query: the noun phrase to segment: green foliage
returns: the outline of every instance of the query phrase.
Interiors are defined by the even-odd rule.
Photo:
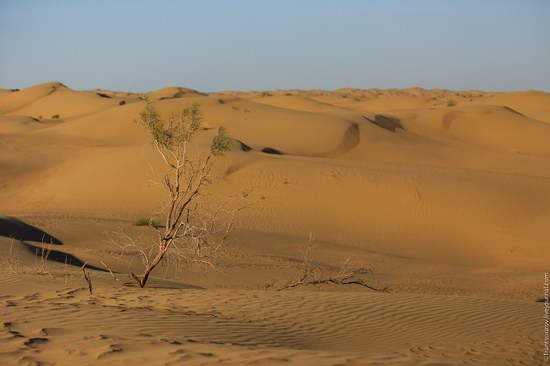
[[[166,128],[162,117],[150,99],[146,96],[144,96],[145,108],[139,115],[137,122],[148,131],[156,144],[165,149],[172,151],[177,150],[190,142],[202,125],[203,119],[200,104],[196,102],[182,110],[181,115],[177,118],[172,114],[169,115]],[[221,156],[230,150],[230,139],[225,128],[223,126],[218,129],[218,133],[213,139],[211,149],[212,156]]]
[[[456,105],[457,105],[457,101],[453,99],[449,99],[447,102],[447,107],[452,107]]]
[[[140,118],[137,122],[149,132],[155,142],[161,145],[164,145],[166,141],[166,136],[161,116],[157,110],[154,105],[148,97],[144,97],[145,105],[145,109],[139,114]]]
[[[196,102],[182,111],[181,115],[177,118],[172,114],[170,114],[167,127],[165,127],[162,118],[160,114],[152,102],[148,97],[144,97],[145,105],[145,109],[140,113],[140,117],[137,122],[149,132],[156,143],[162,147],[171,150],[183,145],[191,140],[194,135],[199,129],[202,123],[202,117],[200,105]]]
[[[211,147],[211,151],[212,155],[217,156],[223,156],[227,152],[231,150],[231,140],[227,134],[225,127],[221,126],[218,129],[217,135],[213,139]]]
[[[162,227],[163,225],[155,220],[147,219],[141,218],[143,219],[139,219],[134,222],[133,223],[134,226],[145,226]]]

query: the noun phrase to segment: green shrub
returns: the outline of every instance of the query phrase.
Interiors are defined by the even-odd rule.
[[[163,225],[157,221],[149,219],[148,219],[143,218],[139,219],[134,222],[133,223],[134,226],[145,226],[162,227]]]

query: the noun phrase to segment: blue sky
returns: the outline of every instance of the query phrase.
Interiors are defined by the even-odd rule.
[[[186,1],[97,0],[93,1],[47,0],[0,0],[0,87],[24,87],[41,82],[58,80],[75,89],[105,88],[119,90],[146,91],[170,85],[186,86],[204,91],[228,90],[307,89],[317,88],[332,89],[342,87],[378,88],[419,86],[429,88],[500,90],[550,89],[550,1],[544,0],[377,0],[208,0]]]

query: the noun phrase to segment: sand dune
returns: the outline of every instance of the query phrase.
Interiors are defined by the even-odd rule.
[[[132,234],[152,235],[144,228],[132,226],[132,221],[149,216],[163,197],[162,189],[149,183],[147,177],[158,173],[163,166],[144,132],[133,122],[144,106],[141,94],[103,90],[77,91],[55,81],[19,90],[0,90],[0,252],[5,258],[15,251],[21,260],[18,274],[1,267],[0,292],[0,364],[72,363],[77,364],[297,364],[334,365],[446,364],[531,365],[540,361],[542,304],[534,302],[542,296],[542,275],[549,264],[550,202],[550,94],[532,91],[508,93],[411,89],[282,90],[270,92],[231,92],[207,93],[180,87],[169,87],[147,93],[163,114],[177,113],[197,100],[203,107],[205,123],[194,148],[204,152],[219,125],[227,127],[235,149],[213,167],[223,179],[212,187],[212,193],[227,195],[249,190],[254,206],[240,216],[234,238],[217,264],[219,271],[175,273],[167,266],[154,273],[151,287],[141,290],[116,284],[100,262],[123,274],[128,266],[116,259],[104,233],[123,227]],[[326,287],[277,292],[271,288],[299,275],[304,242],[310,231],[318,238],[314,264],[325,270],[337,270],[346,258],[372,264],[375,271],[369,280],[390,286],[392,293],[382,294],[354,288]],[[43,234],[57,240],[46,274],[36,274]],[[90,264],[96,292],[88,296],[78,264]]]
[[[22,90],[12,89],[8,92],[2,93],[2,99],[0,102],[0,110],[3,114],[23,107],[39,100],[42,98],[52,94],[59,90],[69,90],[66,86],[58,82],[53,82],[51,83],[40,84]]]
[[[37,360],[44,362],[58,362],[61,356],[68,363],[91,364],[129,364],[133,362],[146,362],[150,364],[214,364],[218,363],[277,364],[454,364],[457,359],[467,363],[492,364],[534,364],[537,344],[534,333],[540,308],[539,304],[509,301],[411,294],[396,296],[389,294],[316,292],[280,292],[220,290],[214,291],[194,290],[152,289],[147,292],[104,285],[107,289],[90,299],[83,290],[49,290],[42,286],[29,290],[28,294],[3,295],[5,327],[0,332],[4,345],[0,360],[28,363]],[[14,292],[25,283],[25,278],[5,284]],[[35,309],[32,315],[23,316],[25,306]],[[45,310],[51,315],[44,319]]]

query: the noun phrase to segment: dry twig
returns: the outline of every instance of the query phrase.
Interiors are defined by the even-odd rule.
[[[37,258],[35,258],[35,272],[38,274],[47,274],[51,277],[53,277],[52,273],[48,268],[48,259],[51,252],[51,248],[47,247],[43,237],[41,244],[41,246],[35,249],[35,253],[37,254]]]
[[[82,270],[84,278],[86,281],[87,282],[90,295],[94,294],[93,293],[92,283],[91,278],[89,274],[86,270],[85,268],[88,262],[85,262],[82,267]]]
[[[15,242],[15,238],[10,238],[10,243],[7,255],[4,257],[0,257],[0,263],[4,269],[13,274],[16,275],[19,273],[20,255]]]
[[[100,260],[101,264],[107,269],[115,281],[123,283],[122,282],[117,276],[116,278],[116,276],[108,265],[103,262],[103,260]]]
[[[70,276],[69,269],[70,267],[68,262],[68,258],[66,255],[64,262],[64,284],[65,288],[68,288],[69,286],[69,281],[71,274]]]
[[[315,248],[313,235],[310,233],[308,241],[308,246],[304,255],[302,275],[298,281],[289,283],[277,289],[279,291],[302,286],[326,284],[345,285],[356,285],[364,287],[374,291],[385,292],[389,291],[389,287],[376,287],[364,281],[360,276],[364,275],[368,275],[373,273],[371,269],[363,266],[355,267],[349,267],[350,258],[346,259],[340,270],[335,274],[320,278],[313,277],[311,265],[312,250]]]

